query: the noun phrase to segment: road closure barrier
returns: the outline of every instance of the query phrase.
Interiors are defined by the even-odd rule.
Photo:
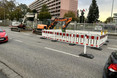
[[[90,47],[100,48],[103,44],[105,44],[108,39],[108,35],[107,34],[103,34],[99,32],[91,32],[87,31],[89,32],[85,31],[80,31],[74,30],[76,31],[68,30],[65,32],[60,31],[62,30],[43,30],[42,33],[42,37],[53,40],[56,40],[62,42],[73,44],[80,45],[84,45],[85,43],[85,39],[86,41],[86,45]],[[86,36],[86,40],[85,38]]]

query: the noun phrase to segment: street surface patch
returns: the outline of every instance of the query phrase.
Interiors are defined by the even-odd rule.
[[[71,56],[79,58],[78,57],[80,56],[76,55],[69,53],[62,51],[61,51],[54,49],[46,47],[44,48],[52,51],[54,51],[60,53]]]

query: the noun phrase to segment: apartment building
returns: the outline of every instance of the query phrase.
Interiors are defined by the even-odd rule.
[[[29,5],[29,7],[31,10],[36,9],[39,13],[41,9],[43,4],[46,4],[48,7],[50,14],[51,12],[52,17],[63,17],[65,13],[67,13],[69,11],[73,11],[77,17],[78,0],[35,0],[34,2]]]

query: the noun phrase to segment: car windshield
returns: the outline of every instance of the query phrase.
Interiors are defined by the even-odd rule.
[[[1,30],[0,28],[0,32],[3,32],[2,28]]]

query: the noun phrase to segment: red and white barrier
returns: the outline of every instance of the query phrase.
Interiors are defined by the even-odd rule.
[[[100,47],[107,41],[108,37],[107,35],[103,35],[101,36],[100,34],[96,34],[96,31],[93,35],[93,32],[92,34],[88,32],[89,33],[83,33],[85,32],[81,33],[80,31],[80,33],[77,31],[73,32],[73,30],[71,33],[71,30],[66,32],[65,34],[65,32],[61,32],[58,30],[43,30],[42,32],[42,36],[45,38],[53,40],[56,40],[62,42],[71,43],[79,45],[84,45],[85,43],[84,42],[86,41],[86,44],[87,46],[99,48]],[[86,36],[86,39],[85,38]]]

